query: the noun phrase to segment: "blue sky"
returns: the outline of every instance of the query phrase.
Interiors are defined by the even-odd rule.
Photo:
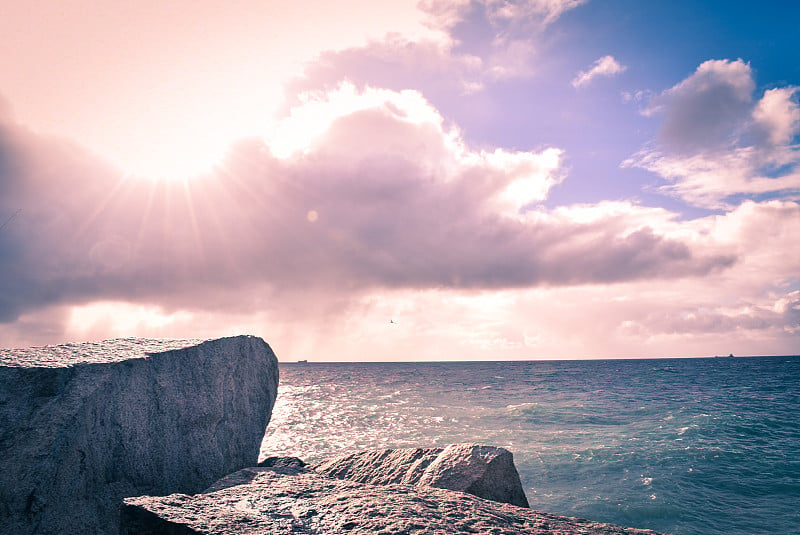
[[[553,144],[568,149],[571,166],[570,179],[553,191],[547,202],[552,205],[576,202],[596,202],[604,199],[637,197],[661,204],[670,201],[642,190],[642,184],[654,183],[654,177],[631,170],[619,171],[619,163],[656,136],[659,121],[641,116],[642,102],[624,102],[624,94],[658,93],[690,75],[701,63],[709,59],[742,59],[752,66],[758,89],[796,84],[800,76],[800,54],[796,45],[800,7],[790,2],[761,4],[752,2],[659,2],[614,1],[610,2],[589,2],[563,14],[542,36],[536,73],[529,77],[497,83],[490,92],[495,111],[491,116],[470,114],[469,110],[452,109],[452,117],[465,131],[467,138],[476,142],[516,148]],[[568,85],[576,73],[587,68],[601,55],[610,54],[627,67],[626,71],[610,79],[598,80],[589,88],[574,90]],[[469,41],[472,30],[479,35],[486,29],[466,26],[456,35]],[[676,203],[674,209],[696,214],[693,207]],[[441,109],[449,109],[446,96],[439,105]]]
[[[529,359],[798,353],[800,329],[800,95],[799,8],[794,2],[701,2],[538,0],[326,2],[143,2],[124,7],[110,0],[82,0],[55,8],[41,4],[9,6],[0,34],[0,191],[0,346],[20,346],[119,336],[208,337],[245,333],[263,336],[285,360]]]

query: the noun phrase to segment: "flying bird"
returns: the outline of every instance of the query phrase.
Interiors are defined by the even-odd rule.
[[[1,226],[0,224],[0,230],[1,230],[13,220],[22,210],[23,209],[19,209],[11,215]]]

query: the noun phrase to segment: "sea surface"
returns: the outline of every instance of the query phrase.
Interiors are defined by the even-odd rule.
[[[279,396],[262,447],[262,455],[292,455],[311,461],[360,449],[440,446],[461,442],[476,442],[510,448],[531,506],[539,510],[680,535],[703,534],[800,534],[800,357],[739,358],[429,363],[335,363],[281,364]]]

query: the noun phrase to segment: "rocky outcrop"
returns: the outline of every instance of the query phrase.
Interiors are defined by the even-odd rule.
[[[436,534],[475,533],[547,535],[558,534],[635,535],[654,534],[652,531],[626,528],[585,520],[562,517],[483,499],[465,493],[432,487],[397,484],[373,485],[334,478],[306,469],[287,467],[248,468],[231,475],[214,486],[215,491],[192,496],[178,494],[162,497],[143,496],[125,499],[121,514],[121,534],[126,535],[158,534],[256,535],[301,533],[308,534]]]
[[[258,337],[241,336],[201,342],[129,339],[18,350],[0,350],[0,533],[26,534],[117,533],[119,504],[125,496],[200,492],[222,476],[257,462],[260,444],[275,401],[278,382],[277,360],[268,345]]]
[[[397,483],[441,488],[465,492],[486,499],[529,508],[511,452],[503,448],[473,444],[455,444],[445,448],[407,449],[366,451],[334,458],[313,466],[314,470],[333,477],[365,483],[381,485]]]

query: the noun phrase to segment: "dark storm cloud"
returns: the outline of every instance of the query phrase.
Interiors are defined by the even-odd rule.
[[[22,210],[0,233],[0,321],[11,322],[24,312],[48,305],[115,299],[204,308],[246,309],[254,288],[270,288],[277,292],[355,293],[369,288],[501,288],[606,282],[699,275],[731,265],[733,257],[707,254],[658,233],[646,225],[629,223],[618,217],[585,222],[564,218],[525,218],[498,210],[497,195],[513,178],[517,168],[492,167],[475,155],[458,159],[435,123],[411,123],[402,111],[387,105],[386,109],[357,112],[336,121],[324,137],[303,151],[284,159],[276,158],[261,140],[241,141],[214,173],[185,182],[160,182],[129,178],[69,143],[36,135],[10,123],[2,126],[3,171],[0,175],[0,219]],[[442,164],[449,156],[451,170],[445,171]]]

